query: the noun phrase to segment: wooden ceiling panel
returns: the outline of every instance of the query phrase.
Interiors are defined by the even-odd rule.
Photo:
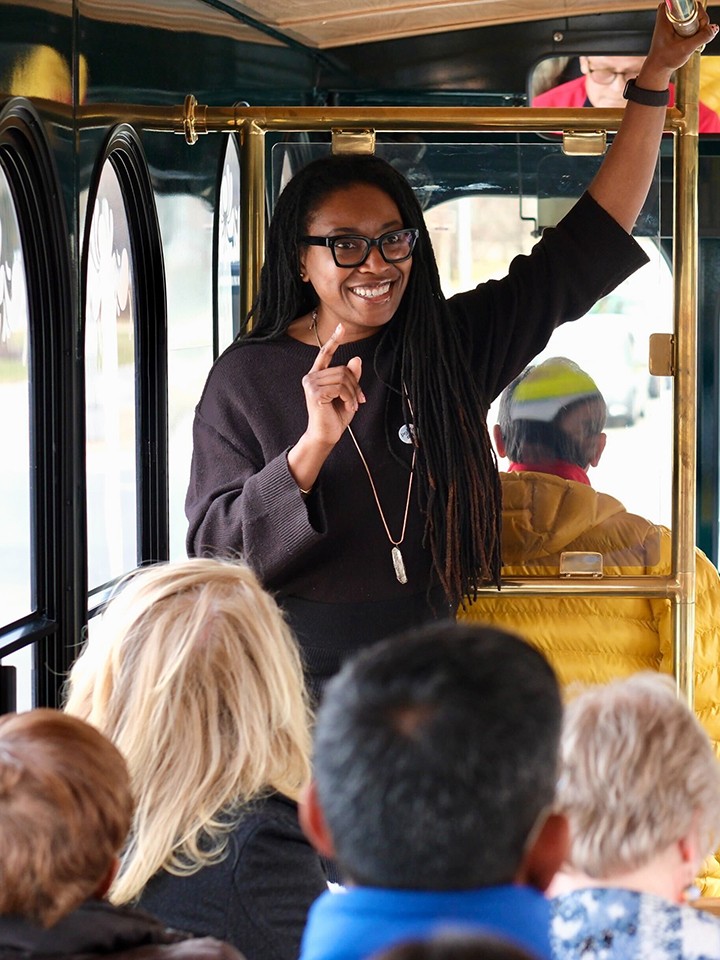
[[[547,0],[420,0],[283,0],[251,0],[235,5],[239,11],[308,46],[320,49],[494,25],[579,15],[656,8],[655,0],[562,0],[552,3]]]
[[[284,37],[310,48],[325,49],[532,20],[541,20],[583,15],[655,9],[656,0],[498,0],[241,0],[224,0],[221,8],[199,0],[78,0],[78,13],[91,18],[174,30],[226,35],[241,41],[276,44]],[[67,12],[70,0],[32,0],[35,6],[49,11]],[[253,28],[252,21],[270,28],[268,34]],[[0,6],[16,4],[17,0],[0,0]]]
[[[78,0],[78,11],[80,15],[96,20],[168,30],[175,32],[193,32],[207,35],[226,36],[238,41],[278,45],[278,41],[260,32],[232,15],[195,0],[95,0]],[[35,6],[51,8],[58,0],[35,0]],[[69,6],[67,0],[61,0],[66,12]],[[17,0],[0,0],[0,6],[5,2],[13,3]],[[263,18],[253,15],[258,20]]]

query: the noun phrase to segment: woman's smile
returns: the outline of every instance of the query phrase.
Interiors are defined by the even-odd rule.
[[[383,302],[387,300],[391,289],[391,280],[387,280],[374,284],[367,284],[350,288],[354,294],[364,300],[378,302]]]

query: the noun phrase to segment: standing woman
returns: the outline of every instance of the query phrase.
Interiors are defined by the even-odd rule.
[[[196,411],[192,470],[186,502],[189,554],[243,555],[285,609],[303,650],[308,677],[316,694],[350,652],[376,639],[435,617],[448,617],[480,581],[500,581],[500,484],[484,420],[493,397],[543,348],[558,323],[577,318],[647,260],[629,234],[647,194],[655,168],[671,74],[717,32],[700,6],[700,29],[693,38],[680,38],[673,30],[660,5],[652,44],[611,149],[588,191],[555,229],[547,230],[530,255],[514,259],[507,276],[445,301],[422,212],[408,182],[388,164],[374,157],[332,157],[313,162],[293,177],[278,199],[270,227],[259,292],[251,314],[252,326],[215,362]]]

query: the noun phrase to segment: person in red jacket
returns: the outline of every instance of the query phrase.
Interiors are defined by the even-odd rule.
[[[579,63],[582,75],[533,97],[532,107],[573,107],[586,106],[602,108],[623,108],[627,102],[623,95],[627,81],[638,76],[645,59],[641,56],[580,56]],[[720,117],[708,106],[700,101],[699,108],[699,133],[720,133]],[[674,106],[675,90],[672,82],[669,86],[670,92],[670,106]]]

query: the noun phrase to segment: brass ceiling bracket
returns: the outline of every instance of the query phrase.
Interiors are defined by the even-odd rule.
[[[185,98],[183,112],[183,131],[187,145],[192,145],[196,143],[200,134],[207,134],[207,105],[199,105],[194,95],[188,94]]]
[[[373,155],[375,151],[376,134],[374,129],[364,129],[352,130],[332,128],[332,154],[357,155]]]
[[[587,131],[577,131],[569,130],[563,132],[562,150],[568,156],[587,155],[604,155],[607,145],[607,134],[605,130]]]

